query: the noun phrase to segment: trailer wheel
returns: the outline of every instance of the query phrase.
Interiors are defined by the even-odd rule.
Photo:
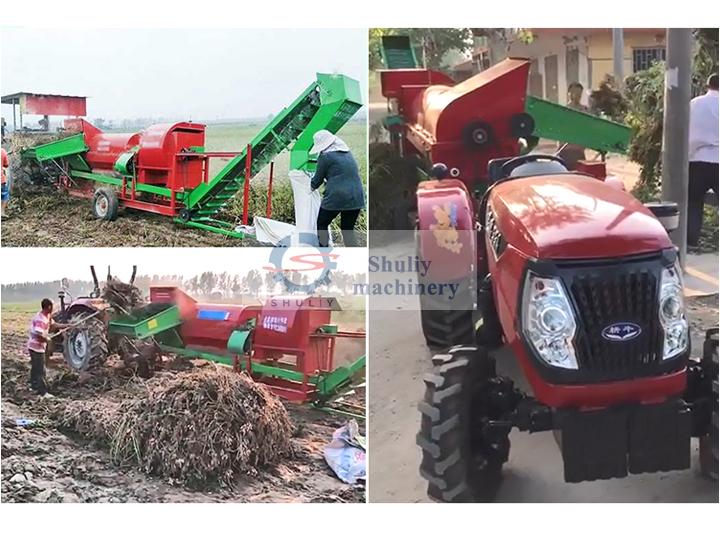
[[[114,221],[117,217],[119,204],[116,192],[109,188],[99,188],[94,192],[93,203],[93,212],[96,218],[108,221]]]
[[[425,376],[425,396],[419,407],[421,414],[421,427],[416,441],[422,450],[421,475],[427,480],[429,497],[440,502],[492,502],[502,481],[502,465],[508,459],[510,447],[509,427],[505,430],[489,429],[493,420],[499,420],[504,411],[493,405],[493,394],[498,385],[512,386],[510,381],[496,377],[494,361],[483,347],[457,346],[433,358],[434,369]]]
[[[718,480],[718,333],[716,328],[714,331],[709,331],[704,344],[703,367],[712,389],[710,393],[712,401],[711,420],[708,433],[699,439],[699,458],[701,471],[704,476],[714,480]]]
[[[69,367],[76,371],[85,371],[96,367],[104,363],[108,354],[108,340],[105,325],[97,316],[81,323],[77,328],[72,328],[66,332],[64,344],[64,358]],[[77,323],[89,314],[85,312],[80,312],[70,317],[69,324]]]

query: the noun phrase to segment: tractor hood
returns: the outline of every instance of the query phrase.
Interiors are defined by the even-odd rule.
[[[489,206],[495,214],[499,230],[508,244],[529,257],[540,259],[574,259],[619,257],[656,251],[672,247],[672,243],[662,225],[645,206],[629,194],[591,177],[569,173],[516,179],[504,182],[493,188],[489,198]]]

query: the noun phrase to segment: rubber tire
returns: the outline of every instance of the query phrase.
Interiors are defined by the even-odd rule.
[[[502,465],[508,458],[510,447],[509,437],[505,437],[500,446],[484,455],[488,466],[482,473],[472,474],[473,457],[470,450],[471,420],[475,418],[471,406],[479,385],[495,377],[495,363],[484,348],[472,346],[456,346],[444,353],[435,355],[433,359],[434,369],[424,377],[426,388],[424,398],[418,407],[421,413],[421,427],[416,440],[422,451],[421,474],[428,482],[428,497],[439,502],[491,502],[495,497],[502,481]]]
[[[94,194],[92,208],[94,216],[98,219],[106,221],[113,221],[117,218],[119,207],[119,203],[116,192],[112,189],[103,187],[96,190]],[[97,205],[98,201],[101,197],[107,200],[107,210],[103,216],[97,212]]]
[[[446,309],[446,301],[437,297],[420,295],[421,317],[422,331],[428,347],[441,349],[445,349],[454,345],[465,343],[475,344],[475,330],[472,310],[462,310]]]
[[[706,365],[710,372],[710,377],[714,384],[711,394],[712,398],[713,408],[711,415],[711,421],[708,434],[699,438],[699,458],[701,473],[707,478],[714,480],[718,480],[718,392],[716,391],[718,383],[718,347],[717,340],[712,348],[707,346],[711,344],[707,342],[706,348],[711,349],[706,351],[706,355],[711,356],[707,360]]]
[[[437,296],[419,295],[422,332],[428,347],[438,349],[445,349],[460,344],[475,344],[475,330],[473,318],[474,307],[470,294],[472,290],[470,279],[457,282],[459,286],[467,291],[468,306],[465,310],[447,309],[448,301]],[[424,260],[420,248],[417,225],[416,223],[416,253],[420,260]],[[434,282],[418,275],[418,282],[422,285]]]
[[[97,317],[84,321],[78,328],[68,330],[64,342],[63,353],[66,363],[72,370],[81,372],[93,369],[103,364],[108,356],[108,337],[105,324]],[[90,345],[85,356],[81,366],[74,365],[71,360],[70,353],[71,341],[78,332],[85,332],[87,340]],[[88,316],[88,312],[80,312],[70,316],[69,323],[72,324]]]

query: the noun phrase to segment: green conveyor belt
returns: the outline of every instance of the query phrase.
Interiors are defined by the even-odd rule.
[[[312,169],[309,151],[312,146],[312,137],[318,130],[325,129],[335,133],[349,120],[362,105],[359,82],[342,75],[318,74],[317,80],[307,87],[295,101],[270,121],[251,141],[251,179],[286,149],[292,145],[290,157],[290,169]],[[246,147],[210,181],[195,188],[188,196],[185,204],[191,214],[191,221],[209,220],[221,210],[244,185],[247,153]]]
[[[532,116],[535,122],[534,136],[561,142],[576,144],[600,152],[626,153],[631,137],[631,130],[628,126],[608,120],[532,96],[526,96],[526,112]]]

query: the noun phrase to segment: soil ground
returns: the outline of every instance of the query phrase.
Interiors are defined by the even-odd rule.
[[[365,500],[364,486],[348,486],[338,479],[324,461],[323,448],[332,438],[333,431],[345,423],[346,417],[317,410],[308,405],[284,403],[295,428],[293,438],[294,456],[271,469],[259,471],[251,477],[244,477],[230,488],[209,488],[204,491],[192,491],[146,474],[131,466],[117,466],[107,452],[58,427],[51,414],[51,409],[62,405],[64,400],[97,400],[99,407],[106,400],[118,400],[139,383],[118,363],[111,362],[88,379],[82,380],[65,368],[60,354],[54,355],[47,374],[54,400],[38,400],[27,388],[29,362],[25,348],[29,314],[12,311],[2,313],[2,429],[1,502],[361,502]],[[186,369],[202,369],[204,362],[170,362],[165,376],[173,376],[173,372]],[[344,397],[348,403],[364,408],[364,386]],[[17,419],[28,419],[35,422],[32,426],[18,428]],[[361,432],[365,430],[364,421],[360,421]]]
[[[372,393],[369,409],[373,454],[368,497],[371,502],[429,502],[426,492],[426,481],[419,476],[420,452],[414,443],[421,419],[416,405],[424,392],[423,375],[431,366],[431,351],[425,346],[420,325],[419,311],[408,310],[400,318],[396,312],[374,311],[370,309],[370,363],[369,382]],[[626,476],[627,478],[566,485],[563,480],[562,460],[552,433],[527,434],[514,430],[511,434],[511,448],[510,458],[504,469],[504,480],[496,501],[504,502],[718,502],[718,483],[701,478],[697,461],[697,439],[692,440],[692,470]],[[718,294],[687,299],[691,325],[694,357],[700,354],[705,329],[718,325]],[[498,369],[520,383],[522,390],[528,390],[519,368],[509,354],[502,352],[498,360]]]

